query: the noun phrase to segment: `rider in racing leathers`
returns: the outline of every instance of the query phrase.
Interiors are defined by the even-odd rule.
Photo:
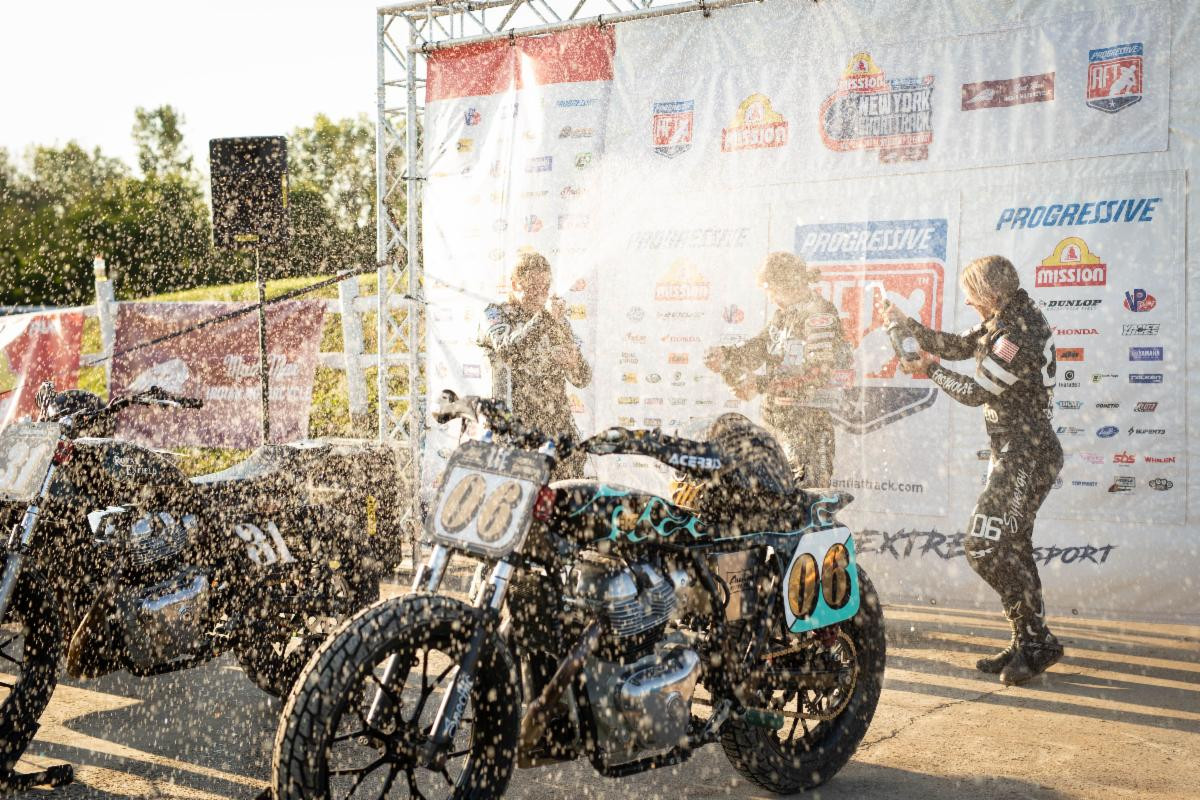
[[[712,348],[704,361],[711,370],[721,373],[738,397],[746,401],[758,392],[764,395],[762,410],[764,421],[775,430],[802,487],[825,487],[831,484],[835,446],[834,427],[830,411],[837,407],[838,391],[830,387],[832,371],[850,366],[851,354],[835,306],[811,289],[810,282],[814,276],[800,257],[786,252],[770,253],[757,278],[778,308],[765,330],[740,345]],[[764,374],[753,374],[761,367],[765,367]]]
[[[965,405],[982,406],[992,452],[988,480],[969,521],[964,547],[971,567],[999,594],[1013,633],[1009,647],[995,656],[977,661],[980,671],[999,674],[1003,684],[1023,683],[1061,659],[1064,650],[1045,624],[1042,588],[1031,546],[1036,513],[1049,492],[1063,464],[1063,451],[1050,421],[1056,365],[1051,329],[1039,308],[1020,286],[1016,270],[1007,258],[990,256],[973,261],[963,270],[962,283],[968,303],[979,312],[984,321],[960,335],[934,331],[907,317],[889,302],[880,309],[890,319],[906,324],[924,350],[915,361],[900,360],[903,369],[911,374],[926,374],[951,397]],[[974,357],[978,366],[973,376],[958,373],[941,366],[932,356],[956,361]]]
[[[489,355],[493,378],[493,397],[506,401],[511,412],[527,424],[547,434],[568,434],[579,440],[565,388],[566,381],[579,388],[587,386],[591,379],[591,370],[566,317],[566,306],[561,298],[550,296],[551,268],[547,259],[534,251],[520,255],[512,279],[513,294],[507,302],[488,305],[485,311],[486,328],[481,332],[478,343]],[[582,478],[586,455],[577,451],[557,463],[554,479]]]

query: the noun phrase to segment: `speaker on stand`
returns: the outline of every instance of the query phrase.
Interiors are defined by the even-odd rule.
[[[264,249],[286,249],[289,235],[288,214],[288,181],[287,144],[285,136],[212,139],[209,145],[214,245],[217,249],[232,251],[253,251],[258,291],[259,345],[263,444],[268,443],[270,434],[269,411],[269,370],[265,305],[266,279],[260,258]]]

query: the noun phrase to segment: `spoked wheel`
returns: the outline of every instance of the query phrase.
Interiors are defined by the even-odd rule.
[[[56,685],[58,663],[62,645],[57,614],[53,606],[34,589],[23,584],[0,629],[0,771],[10,771],[32,739],[37,729],[37,721],[47,705]]]
[[[382,602],[363,613],[325,644],[300,681],[284,709],[275,747],[274,780],[277,800],[407,797],[416,798],[488,798],[502,795],[512,770],[521,707],[515,668],[504,646],[494,639],[485,646],[467,707],[442,763],[431,764],[424,754],[433,722],[466,651],[474,623],[466,607],[450,599],[420,597]],[[384,670],[391,657],[397,659],[393,679],[384,686]]]
[[[885,655],[883,619],[877,596],[864,571],[859,570],[861,608],[853,619],[805,638],[770,645],[763,671],[765,706],[782,715],[785,723],[778,731],[732,719],[722,731],[722,747],[734,767],[746,778],[774,793],[791,793],[819,786],[839,771],[851,757],[870,725],[881,692]]]

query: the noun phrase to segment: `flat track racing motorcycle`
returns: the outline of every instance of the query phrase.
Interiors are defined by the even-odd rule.
[[[611,429],[579,443],[525,429],[499,402],[444,393],[436,419],[480,426],[482,432],[452,453],[426,527],[434,548],[414,579],[412,595],[377,603],[349,621],[314,654],[284,707],[275,744],[273,788],[278,800],[395,796],[481,798],[503,795],[513,769],[586,757],[600,774],[614,778],[684,761],[701,745],[719,742],[736,771],[770,792],[789,793],[821,785],[848,761],[868,729],[880,694],[886,652],[882,614],[874,588],[855,560],[853,537],[834,517],[849,496],[798,490],[775,439],[741,415],[727,413],[712,424],[703,442],[646,430]],[[556,459],[576,447],[595,455],[630,454],[659,458],[684,479],[671,502],[659,496],[592,481],[546,482]],[[459,552],[491,565],[490,578],[479,581],[471,604],[439,593],[448,561]]]
[[[196,665],[231,650],[261,689],[285,695],[307,658],[332,628],[379,595],[378,574],[361,526],[347,515],[340,499],[315,503],[304,489],[330,471],[345,472],[335,448],[325,443],[263,446],[244,461],[222,472],[186,479],[170,455],[111,437],[117,412],[134,404],[174,409],[200,407],[200,401],[172,395],[156,387],[104,404],[93,394],[78,390],[57,393],[48,383],[37,394],[42,421],[12,425],[0,435],[0,519],[9,533],[0,589],[0,773],[11,777],[12,767],[28,745],[57,682],[57,670],[64,652],[68,676],[87,679],[125,668],[135,675],[160,674]]]

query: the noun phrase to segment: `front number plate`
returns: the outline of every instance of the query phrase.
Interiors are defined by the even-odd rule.
[[[844,526],[804,534],[797,546],[786,573],[783,587],[785,619],[791,633],[800,633],[824,627],[851,619],[858,612],[860,603],[858,579],[853,538],[850,530]]]
[[[49,468],[56,448],[60,432],[59,425],[52,423],[27,423],[10,426],[0,437],[0,501],[28,503],[36,498]]]
[[[427,532],[440,544],[492,558],[501,557],[521,546],[531,523],[533,506],[539,491],[549,478],[549,471],[545,457],[534,453],[477,442],[466,442],[451,456],[433,512],[426,520]]]

